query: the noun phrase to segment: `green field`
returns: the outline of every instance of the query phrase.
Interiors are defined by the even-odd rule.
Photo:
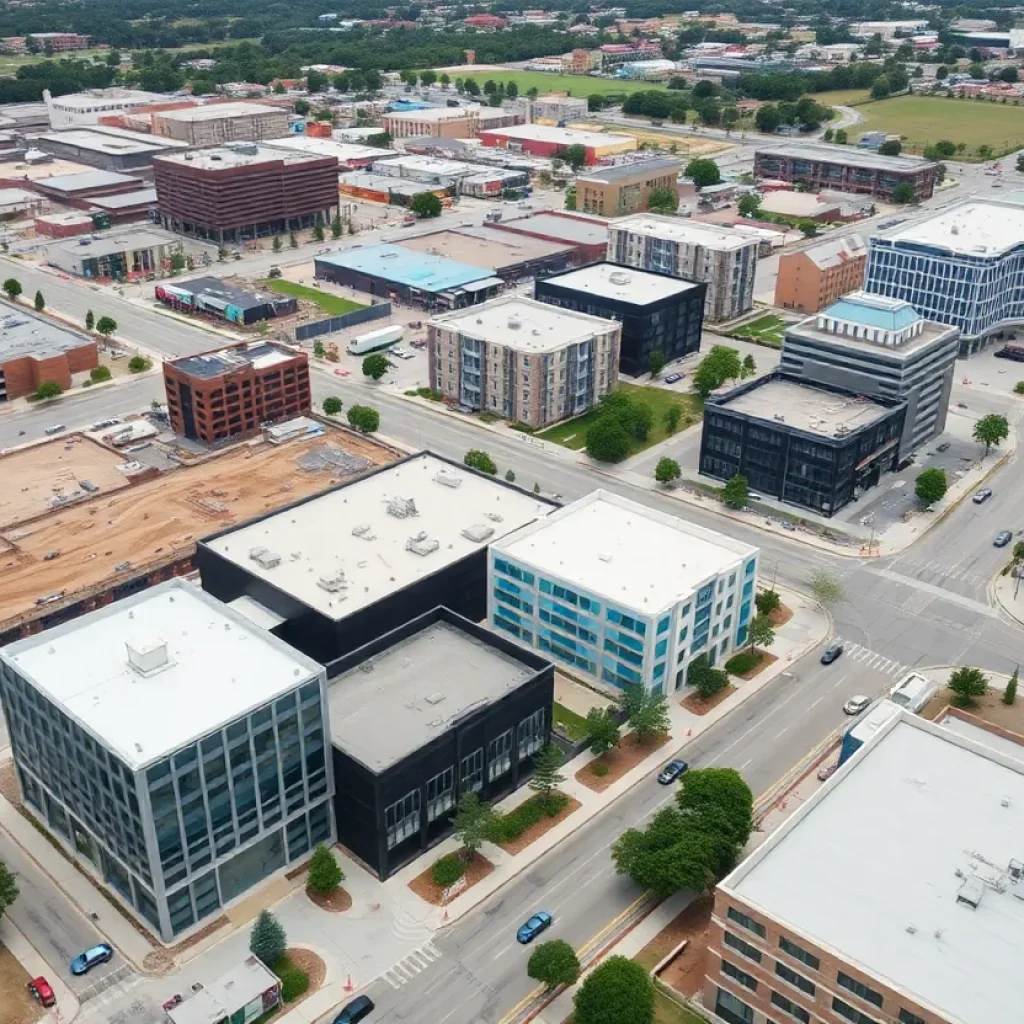
[[[582,739],[586,734],[586,719],[560,704],[555,702],[553,706],[554,712],[554,721],[562,725],[566,733],[571,740]]]
[[[870,89],[848,89],[815,93],[811,95],[818,102],[827,106],[843,105],[847,106],[860,104],[870,100]]]
[[[317,289],[280,279],[265,279],[260,282],[263,286],[283,294],[318,305],[326,313],[332,316],[339,316],[354,310],[365,308],[364,305],[336,295],[324,293]]]
[[[751,322],[731,332],[731,336],[758,341],[773,347],[781,347],[786,321],[777,316],[769,314]]]
[[[995,154],[1003,154],[1024,146],[1024,107],[966,99],[962,100],[920,96],[901,96],[896,98],[864,104],[857,109],[866,119],[848,128],[851,143],[864,131],[881,131],[903,136],[903,152],[919,153],[928,145],[942,139],[965,145],[966,149],[957,159],[979,159],[976,150],[979,145],[989,145]]]
[[[593,94],[626,93],[648,90],[659,90],[667,87],[657,83],[607,79],[584,76],[512,70],[452,74],[453,82],[455,77],[472,78],[482,87],[487,80],[510,82],[515,82],[520,94],[524,94],[531,88],[537,88],[541,95],[554,92],[570,94],[579,97],[586,97]]]

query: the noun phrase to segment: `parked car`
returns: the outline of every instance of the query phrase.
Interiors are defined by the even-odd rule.
[[[937,446],[937,452],[942,453],[948,451],[951,446],[951,442],[943,442]]]
[[[842,654],[844,650],[844,646],[841,641],[837,640],[830,643],[823,651],[820,658],[821,663],[827,665],[832,663],[838,659]]]
[[[538,935],[550,927],[553,922],[552,915],[545,911],[539,911],[520,927],[517,933],[517,941],[521,944],[528,944]]]
[[[30,994],[45,1008],[53,1007],[56,1003],[55,995],[52,988],[45,977],[40,976],[33,979],[27,983],[27,987]]]
[[[864,695],[855,695],[846,702],[843,707],[843,711],[848,715],[855,716],[863,712],[871,704],[871,697]]]
[[[1005,530],[998,532],[995,537],[993,543],[998,549],[1004,547],[1012,540],[1012,532]]]
[[[834,774],[838,767],[838,762],[833,762],[830,764],[820,767],[817,773],[817,779],[822,782],[826,781]]]
[[[672,384],[677,382],[683,379],[684,374],[677,372],[668,375],[664,378],[664,382],[668,384]]]
[[[373,1002],[367,995],[360,995],[348,1003],[335,1018],[333,1024],[354,1024],[365,1019],[376,1008]]]
[[[688,770],[688,763],[681,760],[673,760],[667,764],[658,774],[657,779],[660,784],[667,785],[675,781],[683,775]]]
[[[94,967],[111,960],[114,952],[112,947],[106,943],[101,943],[88,949],[72,960],[70,964],[70,970],[72,974],[77,976],[86,974]]]
[[[66,426],[63,424],[56,424],[45,428],[44,434],[51,435],[66,431]]]
[[[992,496],[993,492],[990,488],[982,488],[975,493],[972,498],[973,503],[980,505],[986,501]]]

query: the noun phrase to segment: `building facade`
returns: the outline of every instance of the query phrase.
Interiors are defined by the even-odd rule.
[[[532,101],[530,109],[532,121],[544,121],[563,122],[585,120],[589,117],[589,107],[586,99],[562,94],[547,94]]]
[[[459,139],[471,138],[476,135],[479,127],[478,119],[473,108],[453,108],[441,107],[399,112],[395,111],[387,113],[381,118],[381,128],[395,139],[429,136],[428,137]]]
[[[704,654],[712,664],[722,663],[745,640],[756,593],[759,551],[753,547],[600,489],[491,545],[488,572],[488,620],[493,628],[565,665],[572,672],[621,688],[639,684],[654,692],[675,693],[685,688],[690,661]]]
[[[698,471],[712,478],[726,482],[736,475],[745,476],[752,491],[827,516],[834,515],[896,466],[906,411],[906,401],[880,398],[873,400],[833,387],[803,383],[784,374],[776,373],[749,382],[725,393],[710,396],[706,404]]]
[[[759,241],[728,227],[648,214],[643,214],[612,222],[609,226],[607,258],[610,262],[706,283],[705,319],[714,322],[730,320],[753,308],[753,292]]]
[[[214,146],[234,142],[253,142],[284,137],[289,133],[289,113],[285,109],[264,104],[239,102],[207,104],[154,113],[151,118],[153,135],[182,141],[194,146]]]
[[[499,147],[541,158],[553,158],[570,147],[578,145],[584,148],[586,165],[593,165],[610,156],[636,150],[639,144],[634,136],[609,134],[537,124],[524,124],[518,126],[483,130],[479,132],[480,143],[488,147]]]
[[[617,384],[621,327],[617,322],[574,311],[562,311],[532,299],[509,296],[461,311],[436,317],[427,323],[430,387],[460,405],[496,414],[537,428],[584,413],[600,401]]]
[[[900,462],[944,431],[959,345],[958,329],[926,320],[906,302],[855,291],[815,316],[785,330],[780,369],[798,380],[835,386],[871,398],[905,400],[907,408],[897,456]]]
[[[10,645],[0,652],[0,692],[25,806],[76,864],[105,883],[121,905],[165,942],[173,941],[333,835],[333,773],[328,753],[324,669],[186,582],[172,581]]]
[[[587,214],[614,217],[645,211],[651,192],[657,189],[670,189],[678,197],[678,177],[682,164],[678,161],[667,157],[595,170],[579,175],[576,180],[576,209]]]
[[[257,433],[264,425],[306,415],[312,410],[307,354],[276,343],[257,341],[165,362],[163,366],[166,397],[171,425],[176,434],[209,445],[220,444],[229,438]]]
[[[824,188],[874,196],[885,201],[897,201],[896,189],[905,184],[911,188],[913,201],[930,198],[934,190],[938,168],[935,162],[913,157],[883,156],[861,149],[845,146],[832,146],[801,141],[794,144],[756,150],[754,162],[755,177],[780,180],[817,189]]]
[[[861,287],[867,260],[867,246],[861,236],[853,234],[841,238],[813,243],[798,250],[782,253],[779,258],[774,301],[775,306],[807,313],[814,313],[832,304],[844,295]]]
[[[5,302],[0,302],[0,406],[9,401],[30,395],[45,381],[56,381],[64,391],[72,387],[72,374],[85,372],[98,366],[98,352],[95,340],[62,327],[46,318],[32,314]]]
[[[43,90],[43,99],[48,109],[50,128],[57,129],[86,125],[97,125],[104,116],[122,113],[160,101],[166,97],[160,94],[137,90],[114,87],[53,97],[49,90]]]
[[[619,361],[619,372],[636,377],[649,372],[652,352],[659,351],[666,363],[699,351],[707,286],[704,282],[690,282],[669,275],[623,268],[613,264],[601,263],[536,280],[535,297],[542,302],[618,321],[622,324]]]

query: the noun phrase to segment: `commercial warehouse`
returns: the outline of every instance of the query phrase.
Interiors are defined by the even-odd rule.
[[[636,150],[639,144],[634,136],[618,135],[554,127],[536,124],[480,131],[479,138],[484,146],[506,148],[539,157],[553,157],[571,146],[582,145],[586,153],[586,165],[593,165],[610,156]]]
[[[49,320],[4,302],[0,306],[0,406],[11,400],[32,394],[43,381],[55,381],[65,390],[72,386],[72,374],[85,372],[99,365],[95,340],[62,327]]]
[[[107,171],[118,172],[140,170],[149,167],[154,156],[187,148],[187,143],[112,127],[96,126],[40,134],[26,137],[26,142],[39,149],[54,156]]]
[[[224,282],[221,278],[209,276],[190,280],[160,283],[155,290],[156,298],[176,310],[206,314],[214,318],[245,325],[297,312],[298,302],[293,297],[272,291],[248,291]]]

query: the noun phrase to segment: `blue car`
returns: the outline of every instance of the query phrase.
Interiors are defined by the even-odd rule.
[[[551,926],[553,920],[551,915],[548,912],[540,911],[529,919],[525,924],[521,926],[517,933],[517,939],[520,944],[528,944],[539,934]]]
[[[94,967],[110,961],[114,954],[113,948],[104,942],[88,949],[71,961],[70,970],[73,975],[84,975]]]
[[[683,379],[684,375],[683,373],[676,372],[670,374],[664,378],[665,383],[670,384],[675,383]]]

